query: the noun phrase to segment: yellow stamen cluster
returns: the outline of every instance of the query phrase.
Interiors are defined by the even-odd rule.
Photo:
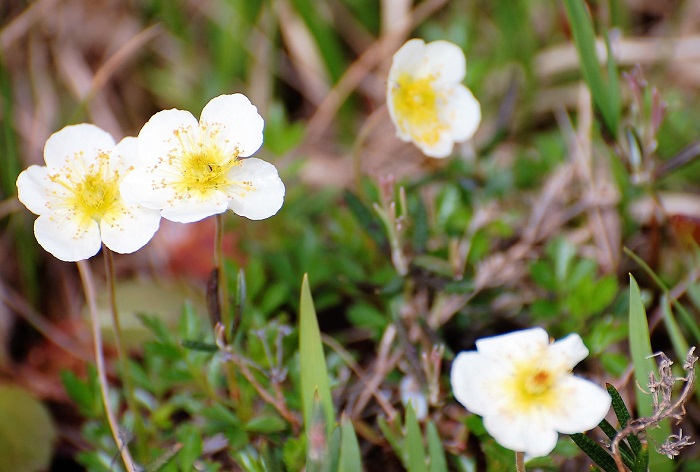
[[[416,140],[430,144],[434,144],[438,141],[440,134],[445,128],[439,119],[437,102],[440,97],[434,86],[435,77],[431,75],[421,78],[415,78],[406,72],[399,76],[393,91],[394,108],[400,126],[403,131],[411,134]]]
[[[538,406],[547,407],[552,407],[558,400],[558,396],[555,388],[558,379],[562,373],[548,365],[536,361],[519,365],[514,371],[514,375],[508,381],[507,391],[513,392],[513,397],[514,407],[520,411],[527,411]]]
[[[64,195],[53,195],[58,198],[54,204],[68,211],[70,218],[78,218],[79,225],[83,228],[93,220],[99,223],[108,213],[122,206],[119,190],[119,185],[121,178],[119,171],[111,169],[109,163],[110,156],[106,153],[100,153],[92,164],[85,169],[74,169],[75,163],[82,162],[81,158],[70,161],[57,173],[49,176],[50,180],[61,185],[65,190]]]
[[[237,149],[227,154],[216,141],[217,127],[207,133],[206,127],[201,127],[202,134],[205,139],[197,139],[196,135],[198,130],[178,130],[174,132],[180,144],[179,149],[170,156],[169,163],[178,169],[177,178],[172,184],[177,194],[195,196],[203,199],[211,196],[212,192],[230,187],[234,183],[229,178],[229,171],[240,163]]]

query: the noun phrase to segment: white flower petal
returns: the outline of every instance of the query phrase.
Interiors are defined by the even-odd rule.
[[[571,334],[566,337],[559,340],[552,344],[550,348],[551,355],[566,362],[566,365],[571,369],[588,356],[589,351],[584,344],[581,338],[578,334]]]
[[[115,252],[123,254],[133,253],[148,243],[158,229],[161,217],[159,210],[146,209],[137,205],[129,205],[115,211],[116,214],[108,214],[103,217],[100,223],[101,238],[106,246]]]
[[[436,158],[444,158],[450,156],[452,153],[454,145],[454,141],[450,133],[446,131],[438,132],[438,139],[434,142],[427,142],[419,139],[413,138],[416,145],[426,156]]]
[[[503,446],[514,451],[523,452],[532,457],[539,457],[548,455],[556,445],[558,434],[535,416],[523,416],[494,414],[484,418],[484,427],[495,440]]]
[[[274,165],[256,158],[243,159],[240,166],[235,167],[229,174],[230,181],[239,182],[247,182],[249,185],[231,187],[228,191],[230,198],[229,209],[241,216],[254,220],[259,220],[267,218],[277,213],[283,204],[285,188]]]
[[[541,328],[532,328],[492,337],[484,338],[476,341],[477,350],[481,354],[487,357],[496,359],[501,358],[510,358],[515,359],[523,357],[523,353],[527,353],[538,352],[549,345],[549,337],[546,331]]]
[[[47,167],[33,165],[20,173],[16,182],[18,193],[18,200],[22,203],[33,213],[39,215],[47,212],[47,204],[49,200],[48,189],[52,184],[48,178],[49,171]]]
[[[174,151],[181,149],[181,146],[174,133],[176,130],[187,129],[195,129],[199,126],[196,119],[190,112],[174,109],[159,112],[152,116],[150,120],[145,124],[139,133],[138,138],[138,153],[141,160],[140,165],[152,165],[158,162],[159,158],[164,158]]]
[[[120,185],[120,193],[123,200],[128,203],[137,203],[151,209],[161,209],[165,207],[169,201],[174,200],[175,192],[172,188],[161,185],[160,180],[162,172],[155,173],[144,167],[138,167],[125,176]]]
[[[462,82],[466,74],[466,60],[462,49],[458,46],[450,42],[442,40],[429,42],[425,47],[424,54],[424,58],[420,65],[418,76],[434,75],[436,84],[450,84]]]
[[[487,415],[497,409],[499,401],[503,401],[494,390],[498,385],[497,377],[503,375],[502,366],[492,359],[483,356],[476,352],[460,352],[454,360],[451,369],[451,383],[454,396],[467,410],[482,416]]]
[[[263,133],[264,121],[247,97],[241,94],[220,95],[212,100],[203,108],[200,120],[200,124],[217,124],[221,125],[218,141],[220,145],[225,146],[224,150],[229,151],[236,146],[240,152],[239,157],[248,157],[257,151],[263,143]]]
[[[67,160],[74,161],[77,155],[82,156],[83,161],[88,164],[96,159],[99,152],[109,152],[114,146],[114,140],[110,134],[95,125],[89,124],[78,124],[65,127],[49,137],[44,148],[44,159],[48,167],[61,167],[66,164]]]
[[[585,379],[573,376],[567,376],[558,387],[562,392],[558,395],[563,398],[560,409],[551,415],[550,421],[557,431],[567,434],[579,433],[592,429],[598,425],[607,414],[611,405],[611,398],[605,389]]]
[[[73,262],[90,258],[100,250],[101,242],[99,227],[95,221],[90,221],[87,227],[81,228],[75,219],[68,218],[62,214],[40,215],[34,223],[34,231],[38,242],[44,249],[62,261]]]
[[[178,200],[176,204],[169,204],[162,209],[161,214],[162,217],[171,221],[182,223],[186,223],[198,221],[213,215],[222,213],[226,211],[228,204],[228,197],[221,192],[215,192],[214,197],[203,200],[195,198],[185,198]]]
[[[392,59],[392,63],[389,74],[389,86],[402,74],[407,73],[414,75],[424,61],[424,56],[426,49],[426,43],[421,39],[414,38],[406,42],[394,55]]]
[[[138,141],[136,137],[125,137],[117,144],[112,152],[112,155],[114,159],[114,163],[119,165],[119,170],[138,165],[140,160],[138,154]]]
[[[448,124],[450,134],[455,142],[462,142],[471,138],[477,130],[481,120],[481,112],[480,105],[471,92],[465,86],[458,84],[445,93],[444,104],[440,111],[441,122]]]

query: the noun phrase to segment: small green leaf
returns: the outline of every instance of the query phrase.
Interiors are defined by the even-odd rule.
[[[182,347],[186,349],[191,350],[211,353],[218,352],[219,350],[218,346],[214,344],[208,343],[203,342],[195,340],[188,340],[186,339],[181,342]]]
[[[347,417],[343,416],[341,420],[341,446],[338,472],[358,472],[362,471],[361,453],[359,448],[359,444],[351,421]]]
[[[335,416],[330,387],[330,383],[315,309],[309,286],[308,276],[305,273],[302,284],[300,302],[300,317],[299,340],[302,407],[307,436],[311,434],[310,428],[312,424],[313,405],[315,395],[319,396],[325,418],[327,435],[330,436],[334,426]]]
[[[422,438],[421,429],[410,401],[406,410],[405,424],[406,422],[406,436],[404,444],[404,455],[407,461],[406,466],[409,472],[428,472],[426,464],[426,456]]]
[[[618,470],[612,456],[604,449],[593,440],[581,433],[569,435],[576,445],[601,468],[606,472],[617,472]]]
[[[428,421],[427,426],[428,451],[429,453],[429,472],[447,472],[448,470],[443,445],[435,425],[432,421]]]

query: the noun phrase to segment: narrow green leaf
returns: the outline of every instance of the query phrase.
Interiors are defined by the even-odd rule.
[[[446,459],[442,442],[440,438],[435,424],[430,420],[427,424],[427,434],[429,458],[429,472],[446,472],[448,471]]]
[[[310,428],[312,424],[312,419],[314,396],[318,394],[325,417],[327,437],[331,434],[335,421],[335,416],[330,387],[330,383],[315,309],[309,286],[308,276],[306,273],[303,279],[300,300],[300,316],[299,341],[302,408],[307,435],[311,434]]]
[[[405,420],[406,426],[406,436],[404,444],[404,453],[407,462],[406,466],[409,472],[428,472],[426,464],[426,458],[421,429],[410,401],[407,407]]]
[[[609,91],[616,82],[606,83],[601,72],[596,50],[596,39],[592,21],[583,0],[564,0],[567,15],[581,64],[582,74],[590,90],[595,104],[603,116],[603,120],[607,129],[614,137],[617,133],[620,113],[619,102],[615,104],[615,92]]]
[[[658,376],[655,361],[650,357],[653,353],[651,347],[648,323],[639,288],[634,278],[630,275],[629,329],[630,343],[630,351],[632,358],[636,383],[643,389],[635,389],[636,395],[638,412],[640,417],[648,417],[653,415],[653,397],[645,392],[649,379],[649,374],[653,372]],[[671,460],[653,450],[650,454],[650,462],[653,470],[661,472],[673,470],[673,464]],[[666,422],[662,422],[659,427],[648,430],[647,433],[653,442],[657,444],[662,444],[670,434],[670,425]]]
[[[611,455],[596,442],[585,435],[577,432],[576,434],[569,435],[576,445],[601,468],[606,472],[617,472],[617,468]]]
[[[626,465],[631,466],[634,462],[634,458],[635,456],[630,447],[624,440],[620,444],[620,450],[622,458]],[[617,431],[607,420],[603,419],[599,425],[601,429],[611,441],[614,439],[617,434]]]
[[[606,384],[607,390],[611,397],[613,409],[620,424],[621,429],[627,426],[627,424],[631,416],[619,392],[610,384]],[[630,446],[632,451],[631,450],[633,456],[637,456],[640,452],[642,448],[642,444],[636,435],[629,435],[626,440]],[[612,436],[610,439],[614,439]]]
[[[632,472],[647,472],[649,465],[649,453],[648,446],[644,445],[640,453],[637,457],[637,459],[632,467]],[[667,470],[675,470],[674,468],[670,468]],[[658,469],[654,468],[655,469],[651,469],[655,471]]]
[[[673,314],[667,295],[663,294],[661,301],[661,305],[663,316],[664,324],[671,340],[676,355],[678,359],[685,359],[689,350],[689,344],[682,333],[678,324]]]
[[[363,203],[353,192],[346,190],[344,193],[344,199],[345,203],[352,214],[362,228],[370,237],[378,247],[383,248],[388,246],[388,242],[383,232],[381,223],[375,212]]]
[[[219,349],[217,345],[209,343],[199,341],[195,340],[183,340],[181,343],[182,347],[189,350],[192,350],[211,353],[218,352]]]
[[[343,416],[341,420],[341,438],[340,455],[338,472],[358,472],[362,471],[361,454],[358,441],[356,436],[352,422],[347,417]]]
[[[420,254],[424,252],[429,236],[429,225],[427,211],[423,200],[419,197],[415,205],[415,209],[413,213],[413,250],[414,254]]]

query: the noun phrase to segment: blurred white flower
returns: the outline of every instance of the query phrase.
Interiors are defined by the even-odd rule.
[[[569,434],[578,433],[594,428],[606,416],[612,400],[606,390],[589,381],[573,375],[570,370],[589,354],[579,335],[573,334],[551,344],[546,332],[541,327],[503,335],[481,339],[476,342],[477,351],[463,352],[455,358],[451,372],[451,384],[456,399],[470,411],[483,417],[486,430],[503,446],[531,457],[548,455],[556,445],[558,432]]]
[[[399,389],[401,401],[406,408],[410,401],[417,419],[420,421],[424,420],[427,416],[428,412],[428,404],[427,399],[418,381],[411,375],[404,376],[399,385]]]
[[[32,212],[39,215],[34,225],[34,231],[39,245],[59,259],[65,261],[76,261],[86,259],[96,254],[103,243],[112,250],[119,253],[132,253],[146,244],[158,228],[160,220],[159,212],[144,208],[139,205],[123,201],[119,189],[120,183],[133,167],[136,159],[136,138],[126,138],[116,145],[111,135],[96,126],[89,124],[79,124],[66,127],[50,136],[45,145],[44,152],[45,166],[32,165],[17,177],[18,199]]]
[[[426,44],[422,39],[410,39],[394,55],[388,79],[387,102],[389,113],[397,129],[397,134],[403,141],[412,142],[427,156],[441,158],[448,156],[452,153],[454,143],[466,141],[473,136],[481,120],[481,112],[479,103],[468,88],[462,84],[466,74],[466,62],[464,54],[460,48],[454,44],[446,41],[436,41]]]
[[[174,109],[158,112],[145,124],[138,136],[138,153],[141,160],[140,165],[122,182],[121,191],[127,201],[137,202],[149,208],[162,210],[161,215],[168,220],[183,223],[197,221],[229,209],[239,215],[256,220],[267,218],[275,214],[282,206],[285,188],[274,165],[256,158],[248,158],[262,146],[264,121],[255,108],[243,94],[217,96],[204,107],[199,122],[190,112]]]

